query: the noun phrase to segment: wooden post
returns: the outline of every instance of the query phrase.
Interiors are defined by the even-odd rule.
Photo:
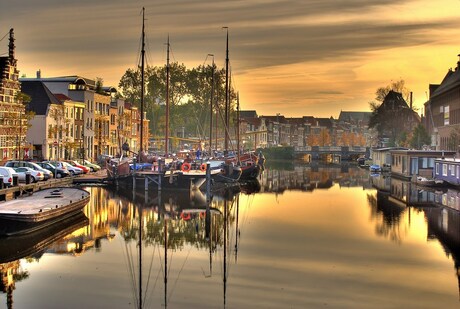
[[[158,163],[158,191],[161,191],[162,187],[162,175],[163,177],[162,168],[162,160],[159,160]]]
[[[206,190],[207,191],[206,198],[207,201],[206,204],[205,227],[205,237],[208,239],[210,236],[211,215],[210,211],[211,197],[211,169],[209,161],[206,165],[206,177],[207,181]]]
[[[211,198],[211,169],[209,161],[206,165],[206,189],[207,201],[209,202]]]

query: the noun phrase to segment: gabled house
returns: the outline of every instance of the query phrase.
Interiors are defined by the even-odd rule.
[[[17,66],[17,60],[15,56],[14,33],[13,29],[10,29],[9,36],[9,51],[7,56],[0,57],[0,148],[2,161],[14,158],[22,158],[26,156],[24,150],[27,145],[26,139],[27,125],[27,121],[24,115],[25,111],[25,107],[17,96],[21,91],[21,86],[18,79],[19,73]]]
[[[460,65],[460,59],[455,69],[449,69],[445,76],[440,84],[429,84],[430,93],[428,102],[425,103],[425,125],[432,138],[432,146],[439,150],[450,150],[458,153],[460,149]]]
[[[30,96],[31,100],[27,109],[36,113],[29,123],[34,130],[28,130],[27,135],[27,139],[33,144],[33,158],[38,160],[47,159],[68,159],[77,157],[77,151],[74,147],[70,147],[75,140],[76,135],[81,135],[82,127],[76,128],[74,121],[75,117],[75,105],[79,105],[78,117],[82,117],[83,103],[74,102],[67,97],[61,94],[57,96],[52,93],[42,81],[22,81],[22,92]],[[80,138],[76,140],[80,143]]]
[[[396,143],[403,133],[409,134],[421,121],[420,117],[412,108],[412,102],[409,106],[403,97],[401,93],[390,90],[388,94],[385,97],[382,103],[376,110],[371,117],[369,124],[370,128],[375,126],[378,132],[379,147],[389,147],[392,143]]]

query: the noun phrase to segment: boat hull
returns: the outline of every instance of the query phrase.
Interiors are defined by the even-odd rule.
[[[261,170],[261,169],[259,165],[252,165],[250,166],[242,167],[242,173],[240,179],[241,180],[253,180],[258,178],[260,174]]]
[[[30,195],[0,204],[0,235],[7,236],[30,233],[43,228],[47,227],[76,214],[89,202],[90,197],[90,193],[85,190],[77,188],[52,188],[38,191]]]

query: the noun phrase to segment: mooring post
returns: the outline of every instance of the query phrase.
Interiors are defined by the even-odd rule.
[[[133,186],[133,190],[135,190],[136,184],[136,158],[134,158],[133,161],[133,169],[132,176]]]
[[[211,163],[207,162],[206,167],[206,185],[207,201],[209,202],[211,198],[211,171],[210,164]]]
[[[207,201],[206,204],[205,225],[205,235],[206,239],[209,239],[210,235],[211,217],[210,209],[211,199],[211,169],[210,164],[211,163],[207,162],[206,167],[206,177],[207,181],[206,190],[207,192],[206,197]]]
[[[161,191],[162,183],[162,174],[163,176],[162,170],[163,172],[162,164],[162,160],[159,160],[158,163],[158,191]]]

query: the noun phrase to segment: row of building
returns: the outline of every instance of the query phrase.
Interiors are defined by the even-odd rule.
[[[120,153],[120,145],[126,142],[133,152],[137,152],[141,145],[150,149],[149,120],[141,115],[137,107],[117,96],[117,90],[112,87],[104,87],[95,80],[75,75],[62,77],[42,78],[39,70],[35,78],[20,78],[15,55],[14,32],[10,29],[8,56],[0,57],[1,82],[0,87],[0,149],[3,161],[14,158],[31,159],[88,158],[95,161],[103,155],[115,156]],[[307,117],[295,118],[287,118],[279,114],[275,116],[258,116],[256,111],[242,111],[240,119],[240,134],[243,147],[247,149],[280,146],[292,146],[299,150],[309,145],[327,146],[331,145],[346,146],[350,145],[364,146],[369,144],[371,135],[367,129],[370,112],[341,112],[339,119]],[[206,143],[198,143],[203,147],[207,147]],[[139,141],[142,134],[144,142]],[[144,118],[143,126],[139,123]],[[141,127],[145,131],[140,134]],[[223,145],[216,146],[222,149]]]
[[[134,150],[138,149],[140,144],[141,117],[137,107],[121,99],[116,99],[116,89],[112,87],[102,87],[94,80],[78,76],[71,76],[52,78],[42,78],[39,71],[36,78],[19,78],[19,72],[15,56],[14,33],[10,29],[8,56],[0,57],[0,71],[1,75],[0,92],[0,148],[3,161],[14,158],[21,159],[68,159],[87,158],[95,160],[102,155],[115,155],[119,153],[120,145],[125,142]],[[148,120],[144,118],[144,145],[148,145]]]
[[[15,55],[14,34],[11,28],[9,38],[8,55],[0,58],[0,152],[4,161],[13,158],[36,159],[85,158],[96,160],[102,155],[116,156],[120,151],[121,144],[126,142],[132,151],[137,152],[142,144],[144,149],[150,148],[149,120],[141,115],[137,107],[117,96],[117,90],[112,87],[103,87],[97,81],[76,75],[51,78],[42,78],[38,70],[36,78],[20,78]],[[309,116],[290,118],[280,114],[272,115],[258,115],[255,110],[240,111],[240,145],[246,149],[264,148],[282,146],[291,146],[300,151],[312,146],[384,146],[389,137],[368,128],[371,112],[349,111],[341,111],[338,118],[320,118]],[[430,98],[425,104],[425,117],[418,116],[414,111],[405,123],[409,132],[419,123],[424,124],[432,137],[432,149],[457,151],[460,140],[460,60],[455,69],[450,69],[440,85],[430,85]],[[399,93],[390,91],[380,108],[384,108],[393,113],[411,108]],[[203,147],[207,147],[206,143],[198,143]],[[223,145],[217,145],[221,150]]]

